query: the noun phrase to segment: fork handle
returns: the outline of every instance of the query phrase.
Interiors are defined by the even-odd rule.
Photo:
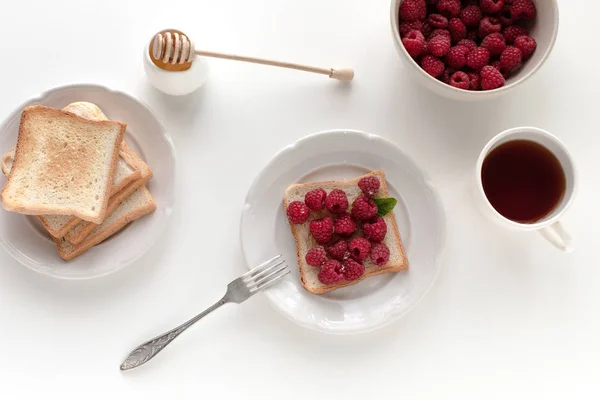
[[[120,367],[121,371],[129,370],[140,366],[146,363],[153,358],[169,344],[174,340],[182,333],[194,324],[207,315],[228,302],[225,297],[201,313],[179,326],[165,333],[142,344],[132,351],[123,362]]]

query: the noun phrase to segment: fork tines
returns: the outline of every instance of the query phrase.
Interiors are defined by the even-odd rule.
[[[243,281],[251,292],[259,291],[267,288],[282,278],[290,272],[281,255],[278,255],[254,268],[242,276]]]

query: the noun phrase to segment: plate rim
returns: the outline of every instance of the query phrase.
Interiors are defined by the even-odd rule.
[[[34,104],[40,104],[46,98],[56,93],[67,90],[91,90],[102,91],[113,95],[122,96],[137,104],[147,111],[153,118],[160,130],[161,136],[168,148],[173,160],[173,169],[172,184],[174,189],[176,188],[177,170],[178,170],[177,159],[177,151],[169,131],[150,106],[142,100],[125,91],[100,84],[83,82],[81,83],[71,83],[52,87],[28,98],[20,103],[4,118],[0,124],[0,132],[4,132],[10,122],[20,114],[26,106]],[[124,269],[138,260],[151,249],[157,238],[147,244],[136,256],[132,257],[128,263],[112,270],[99,273],[86,275],[68,276],[57,274],[52,274],[45,270],[35,268],[25,263],[18,257],[14,254],[13,249],[0,240],[0,247],[8,254],[19,264],[41,275],[54,279],[72,281],[84,281],[104,277],[118,272]],[[171,195],[171,200],[170,209],[167,213],[167,221],[164,227],[167,227],[171,219],[171,216],[176,203],[176,197]]]
[[[306,329],[326,334],[343,336],[348,335],[368,333],[385,327],[401,319],[414,309],[432,289],[443,267],[443,261],[447,248],[447,227],[446,210],[439,194],[428,173],[395,143],[388,139],[375,134],[353,129],[328,129],[309,134],[282,148],[274,154],[254,178],[248,190],[241,213],[240,220],[239,238],[242,255],[247,269],[251,269],[245,249],[242,225],[247,212],[252,208],[249,199],[257,189],[257,184],[278,159],[293,150],[307,141],[312,140],[319,136],[324,136],[334,134],[352,134],[368,140],[379,140],[399,153],[417,170],[421,173],[423,183],[431,192],[433,201],[441,212],[439,216],[440,228],[439,233],[440,247],[434,261],[435,271],[433,278],[426,289],[416,301],[402,312],[391,317],[376,325],[354,330],[330,330],[324,329],[318,325],[296,320],[283,310],[273,298],[265,293],[268,302],[276,311],[287,319]]]

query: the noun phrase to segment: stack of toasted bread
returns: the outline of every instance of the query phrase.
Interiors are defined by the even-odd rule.
[[[153,175],[152,170],[123,140],[127,124],[109,120],[97,106],[91,103],[77,102],[69,105],[61,110],[43,106],[26,107],[22,114],[16,147],[2,157],[2,172],[8,178],[1,193],[2,206],[7,210],[18,213],[37,216],[54,240],[61,258],[68,260],[75,258],[119,231],[128,224],[155,210],[156,205],[146,185]]]

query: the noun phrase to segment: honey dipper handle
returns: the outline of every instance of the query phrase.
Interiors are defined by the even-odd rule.
[[[292,63],[273,60],[223,53],[200,50],[195,50],[196,54],[201,56],[225,59],[273,66],[304,71],[307,72],[320,74],[329,76],[330,78],[342,81],[352,81],[355,72],[349,68],[338,69],[314,67],[301,64]]]

